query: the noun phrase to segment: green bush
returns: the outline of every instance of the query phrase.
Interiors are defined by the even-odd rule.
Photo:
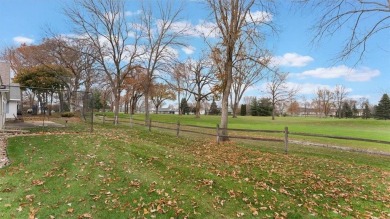
[[[74,113],[70,112],[65,112],[61,114],[61,117],[74,117]]]
[[[106,114],[104,113],[95,113],[95,116],[106,116]]]

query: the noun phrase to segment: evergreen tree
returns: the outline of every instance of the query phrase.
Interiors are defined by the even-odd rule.
[[[101,93],[99,92],[93,92],[93,99],[92,97],[93,104],[91,101],[91,106],[89,107],[94,107],[94,109],[98,110],[98,111],[103,108],[103,105],[101,99]]]
[[[242,104],[241,106],[241,110],[240,115],[242,116],[246,116],[246,106],[247,108],[246,104]]]
[[[258,103],[257,98],[252,98],[250,107],[250,111],[252,116],[257,116],[258,114]]]
[[[352,107],[352,111],[353,115],[352,117],[354,118],[358,117],[358,114],[359,112],[357,108],[355,102]]]
[[[362,117],[363,119],[367,119],[371,117],[371,112],[369,106],[370,105],[366,102],[365,104],[364,102],[364,109],[363,107]]]
[[[353,112],[349,104],[347,103],[349,102],[344,102],[342,106],[341,113],[341,117],[344,118],[351,118],[353,116]]]
[[[216,103],[214,99],[213,100],[213,101],[210,106],[209,115],[217,115],[219,114],[219,110]]]
[[[187,102],[186,98],[182,98],[180,106],[181,113],[184,115],[185,114],[189,114],[190,109]]]
[[[268,98],[262,98],[259,100],[258,107],[258,115],[261,116],[271,116],[272,114],[273,109],[271,100]]]
[[[388,95],[386,94],[384,94],[378,104],[375,111],[375,117],[379,119],[383,119],[385,120],[390,119],[390,100]]]

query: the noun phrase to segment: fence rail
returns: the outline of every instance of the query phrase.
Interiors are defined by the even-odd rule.
[[[302,136],[315,137],[330,138],[334,139],[351,140],[358,141],[375,143],[388,144],[390,145],[390,141],[376,140],[372,139],[360,138],[351,137],[341,136],[335,136],[329,135],[315,134],[307,133],[295,132],[291,132],[288,134]]]
[[[151,131],[152,127],[163,129],[171,130],[176,132],[178,138],[181,132],[185,132],[198,134],[216,137],[218,144],[221,138],[226,137],[234,139],[238,139],[260,141],[280,142],[284,142],[284,150],[287,155],[288,149],[289,135],[301,136],[314,137],[336,139],[348,140],[366,142],[375,143],[386,144],[390,145],[390,141],[377,140],[371,139],[350,137],[344,136],[335,136],[329,135],[317,134],[298,132],[290,132],[286,126],[284,130],[272,130],[238,129],[232,129],[220,128],[218,124],[215,128],[203,126],[191,125],[183,125],[178,121],[177,123],[156,121],[149,120],[148,125],[149,131]],[[258,133],[264,133],[285,134],[279,138],[271,138],[252,136],[237,135],[233,134],[229,135],[224,135],[220,132],[227,130],[230,132]],[[118,121],[123,122],[130,122],[130,126],[133,127],[133,125],[145,126],[145,120],[137,119],[131,117],[126,120],[122,118]],[[385,153],[369,151],[359,150],[351,148],[351,151],[365,152],[375,154],[379,154],[383,155],[390,156],[390,153]],[[101,116],[103,122],[114,122],[114,119],[110,118],[105,118],[105,116]],[[198,130],[215,130],[214,134],[205,132],[203,132]],[[197,130],[192,130],[188,128],[194,128]],[[168,126],[160,125],[164,124]]]

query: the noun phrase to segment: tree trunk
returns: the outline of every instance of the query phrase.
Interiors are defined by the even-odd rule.
[[[276,112],[275,108],[275,104],[272,104],[273,107],[272,112],[272,120],[275,120],[275,110]]]
[[[222,100],[221,119],[220,123],[221,133],[220,141],[227,141],[229,140],[228,135],[227,124],[228,126],[228,95],[229,89],[226,89],[226,87],[223,93]]]
[[[149,93],[147,90],[145,93],[145,125],[146,127],[149,123],[150,116],[149,109]]]
[[[126,100],[124,104],[124,113],[127,114],[129,113],[129,102],[126,98]]]
[[[179,116],[182,114],[180,108],[181,101],[180,103],[181,100],[180,97],[180,90],[178,93],[178,110]]]
[[[120,89],[114,89],[116,90],[114,96],[114,123],[116,126],[118,123],[119,108],[120,96]]]
[[[196,105],[196,118],[200,118],[200,98],[197,98]]]
[[[48,108],[49,112],[49,116],[53,115],[51,114],[53,101],[53,92],[51,92],[50,97],[50,107]]]
[[[71,95],[70,100],[70,112],[75,112],[77,108],[77,107],[78,103],[77,105],[78,93],[76,89],[76,91],[74,90],[69,94]]]
[[[135,111],[136,106],[136,102],[134,97],[133,97],[130,102],[130,114],[133,115]]]
[[[237,113],[238,103],[234,103],[233,106],[233,107],[232,111],[233,109],[232,116],[233,114],[232,118],[237,118],[237,117],[236,113],[237,115],[236,111]]]
[[[223,89],[221,116],[220,126],[221,130],[221,134],[220,141],[229,141],[228,132],[228,107],[230,91],[232,83],[232,51],[228,53],[227,62],[225,66],[225,70],[227,75],[225,87]]]

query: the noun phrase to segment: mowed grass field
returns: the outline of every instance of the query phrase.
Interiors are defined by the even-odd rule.
[[[214,138],[184,135],[178,138],[173,134],[156,130],[150,132],[144,127],[136,126],[132,128],[125,124],[117,126],[96,124],[93,133],[83,132],[70,134],[52,131],[30,136],[8,138],[8,153],[12,164],[0,170],[0,218],[390,218],[390,157],[338,151],[322,148],[303,147],[303,151],[298,150],[288,155],[266,149],[279,146],[271,142],[256,143],[256,147],[233,142],[217,145]]]
[[[300,132],[312,134],[318,134],[334,136],[339,136],[370,139],[375,140],[390,141],[390,120],[362,119],[358,118],[354,119],[323,118],[311,117],[277,117],[274,121],[269,117],[240,116],[236,118],[229,117],[229,128],[236,129],[269,130],[276,130],[283,131],[285,127],[289,127],[289,132]],[[369,150],[381,152],[390,153],[390,144],[384,144],[359,141],[312,137],[307,137],[295,135],[290,135],[290,139],[294,140],[305,141],[324,144],[349,147],[364,150]],[[183,115],[151,114],[152,121],[175,123],[180,120],[181,125],[194,125],[215,128],[220,121],[220,116],[201,116],[201,118],[196,119],[194,115]],[[282,138],[282,135],[274,135],[267,133],[260,133],[252,134],[264,137],[271,136]],[[129,123],[129,115],[122,114],[120,116],[122,123]],[[135,119],[144,120],[144,114],[137,114],[132,116]],[[244,135],[246,132],[240,132],[239,135]],[[112,114],[108,114],[108,117],[112,117]],[[97,123],[102,122],[98,120]]]

